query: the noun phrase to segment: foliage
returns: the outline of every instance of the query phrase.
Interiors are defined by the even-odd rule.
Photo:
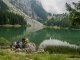
[[[8,8],[6,4],[1,0],[0,1],[0,9],[5,10],[9,9]]]
[[[46,13],[50,16],[52,16],[52,14],[50,13]]]
[[[68,12],[69,10],[70,15],[69,16],[69,20],[72,25],[80,25],[80,2],[77,3],[73,2],[74,8],[72,8],[70,4],[66,3],[66,8]]]
[[[9,9],[7,5],[1,0],[0,1],[0,25],[4,25],[8,24],[13,25],[19,24],[20,25],[26,25],[27,24],[23,17],[17,14],[15,14],[7,11],[9,10]]]
[[[19,24],[20,25],[26,25],[26,22],[23,17],[17,14],[12,13],[10,12],[4,11],[0,9],[0,25],[4,25],[8,24],[13,25]]]
[[[41,54],[43,53],[39,54],[36,54],[38,53],[34,54],[33,53],[30,55],[26,55],[26,57],[31,58],[33,60],[66,60],[66,57],[68,56],[61,54],[48,54],[46,51],[45,53]]]
[[[28,53],[30,54],[26,53],[24,55],[24,52],[20,53],[22,52],[18,53],[20,52],[16,53],[13,52],[11,54],[10,51],[6,49],[4,50],[0,50],[0,60],[27,60],[26,58],[28,58],[28,60],[62,60],[67,60],[67,58],[80,58],[80,55],[72,54],[50,54],[46,52],[42,53],[44,54],[40,53],[42,54],[34,53]]]
[[[39,17],[38,20],[41,22],[44,22],[47,18],[47,12],[42,8],[43,7],[39,5],[34,1],[36,0],[33,0],[31,7],[32,7],[32,8],[36,13]],[[41,21],[41,20],[42,20],[43,21]]]
[[[0,45],[5,45],[9,44],[9,41],[2,37],[0,39]]]
[[[48,26],[56,26],[65,27],[69,27],[70,25],[68,21],[68,14],[64,13],[66,14],[62,13],[64,14],[54,14],[52,15],[48,13],[49,15],[48,16],[48,20],[44,23]]]
[[[79,52],[80,48],[76,49],[77,48],[73,48],[66,46],[47,46],[45,49],[45,51],[47,51],[51,54],[55,53],[68,54],[80,54],[80,50]]]
[[[27,58],[25,56],[13,53],[9,53],[11,52],[7,51],[7,48],[5,52],[5,50],[0,50],[0,60],[25,60]]]

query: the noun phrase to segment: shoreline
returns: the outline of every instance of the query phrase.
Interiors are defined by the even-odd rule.
[[[46,26],[43,28],[49,28],[60,29],[64,29],[69,30],[67,29],[76,30],[80,30],[80,28],[75,28],[65,27],[53,26]]]
[[[0,25],[0,26],[9,27],[21,27],[23,25]]]
[[[53,26],[45,26],[42,28],[49,28],[60,29],[64,29],[69,30],[67,29],[76,30],[80,30],[80,28],[73,28],[65,27]],[[7,27],[18,27],[25,26],[29,27],[31,26],[25,25],[18,25],[20,24],[12,25],[7,24],[5,25],[0,25],[0,26]]]

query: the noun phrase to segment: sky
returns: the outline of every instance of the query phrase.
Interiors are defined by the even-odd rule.
[[[66,13],[67,12],[65,6],[66,1],[67,3],[72,4],[72,2],[76,2],[80,1],[80,0],[39,0],[41,3],[44,9],[48,12],[57,14]]]

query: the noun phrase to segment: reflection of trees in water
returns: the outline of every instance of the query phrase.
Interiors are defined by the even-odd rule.
[[[20,40],[25,37],[28,37],[30,41],[36,43],[38,45],[42,42],[44,41],[42,40],[49,39],[50,39],[50,37],[53,39],[58,39],[59,40],[66,41],[73,44],[80,44],[79,42],[80,42],[79,38],[80,40],[80,30],[72,30],[60,29],[46,28],[43,29],[39,28],[29,27],[31,28],[21,27],[0,27],[0,37],[2,37],[6,38],[11,41],[13,41],[17,39],[21,39]],[[40,29],[41,29],[41,30],[40,31]]]
[[[7,38],[10,41],[18,40],[19,39],[19,40],[22,40],[22,38],[26,37],[29,34],[36,31],[42,29],[42,28],[35,28],[35,27],[26,27],[26,26],[22,26],[22,27],[0,27],[1,30],[0,30],[0,32],[3,32],[3,33],[0,34],[1,35],[1,37]],[[3,31],[4,31],[4,32]]]
[[[39,30],[28,35],[28,36],[30,40],[31,41],[37,44],[38,46],[44,39],[45,41],[46,35],[46,30],[42,29],[43,30]]]
[[[26,29],[26,27],[0,27],[0,37],[3,37],[9,39],[7,40],[12,40],[13,37],[16,38],[16,36],[20,35],[24,34],[23,33]]]
[[[47,39],[51,38],[50,37],[54,39],[54,38],[59,40],[66,41],[73,44],[80,44],[79,41],[80,43],[79,38],[80,40],[80,32],[79,34],[80,31],[78,30],[72,30],[60,29],[56,29],[50,28],[52,29],[48,28],[44,28],[44,29],[34,32],[28,35],[31,41],[35,42],[36,44],[40,44],[43,40]]]

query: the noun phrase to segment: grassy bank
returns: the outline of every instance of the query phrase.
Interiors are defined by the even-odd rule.
[[[51,54],[47,53],[48,52],[40,53],[25,53],[23,54],[18,52],[16,53],[11,53],[6,49],[4,50],[0,50],[0,60],[67,60],[71,59],[78,58],[80,57],[80,55],[72,54],[53,54],[55,53]]]
[[[14,25],[11,25],[7,24],[5,25],[0,25],[0,26],[11,27],[20,27],[23,26],[18,24]]]
[[[59,47],[53,46],[55,47],[51,46],[47,46],[49,47],[46,47],[45,52],[34,52],[30,53],[24,52],[15,52],[14,50],[12,51],[9,49],[0,49],[0,60],[77,60],[78,59],[79,60],[80,58],[80,51],[78,48],[77,50],[73,48],[65,47]]]
[[[66,27],[54,26],[46,26],[43,28],[49,28],[60,29],[69,29],[76,30],[80,30],[80,28],[72,27]]]
[[[80,48],[76,48],[65,46],[47,46],[44,50],[49,52],[51,54],[55,53],[58,54],[75,54],[80,55]]]
[[[76,60],[80,60],[80,48],[77,49],[68,47],[66,46],[47,46],[44,50],[46,51],[44,52],[34,52],[30,53],[24,52],[15,52],[14,50],[12,51],[11,52],[10,48],[8,48],[2,49],[4,48],[0,49],[0,60],[72,60],[76,58]],[[3,45],[9,44],[9,42],[5,39],[1,37],[0,39],[0,43],[1,47]],[[4,42],[5,42],[5,43],[4,44]],[[6,47],[6,46],[5,45],[5,47]]]
[[[65,27],[55,26],[45,26],[45,28],[49,28],[60,29],[71,29],[69,27]]]
[[[2,48],[0,51],[0,60],[25,60],[25,56],[24,56],[20,54],[15,53],[17,54],[14,53],[11,53],[6,49],[3,50]]]

